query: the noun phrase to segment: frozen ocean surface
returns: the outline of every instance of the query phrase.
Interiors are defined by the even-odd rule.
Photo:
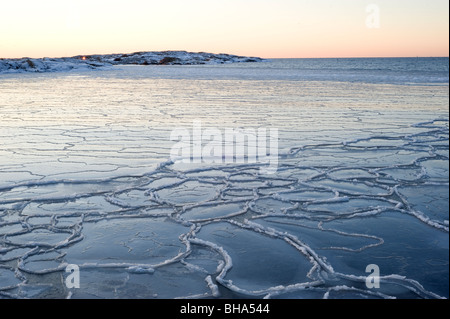
[[[275,60],[269,62],[195,66],[118,66],[105,70],[0,75],[0,298],[401,298],[449,298],[449,154],[448,59],[329,59]],[[199,121],[204,128],[278,129],[278,158],[276,173],[260,170],[268,163],[187,163],[171,160],[171,130],[180,127],[192,132]],[[366,265],[380,266],[380,288],[366,287]],[[80,288],[68,288],[65,283],[69,263],[80,267]]]

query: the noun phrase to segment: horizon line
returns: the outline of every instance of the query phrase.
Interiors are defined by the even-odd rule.
[[[141,50],[139,51],[130,52],[110,53],[105,53],[101,54],[97,53],[89,54],[78,54],[71,56],[52,56],[32,57],[28,56],[16,57],[0,57],[0,60],[15,59],[27,59],[62,58],[66,58],[84,56],[108,55],[125,54],[129,54],[147,52],[176,52],[199,53],[207,53],[219,55],[220,54],[226,54],[244,57],[255,57],[268,60],[277,59],[353,59],[384,58],[450,58],[450,56],[443,56],[439,55],[433,56],[322,56],[316,57],[312,56],[304,57],[266,57],[251,55],[245,55],[230,53],[219,52],[221,53],[202,51],[173,50]]]
[[[331,56],[329,57],[287,57],[267,58],[262,58],[265,59],[357,59],[362,58],[360,59],[377,58],[381,58],[379,59],[386,58],[450,58],[450,56],[340,56]]]

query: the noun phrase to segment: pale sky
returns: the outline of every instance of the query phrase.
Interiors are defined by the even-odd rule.
[[[118,1],[114,0],[0,0],[0,58],[35,57],[55,57],[85,54],[124,53],[139,51],[184,50],[198,52],[226,53],[271,58],[331,57],[362,57],[449,56],[449,0],[194,0],[143,1],[139,0]]]

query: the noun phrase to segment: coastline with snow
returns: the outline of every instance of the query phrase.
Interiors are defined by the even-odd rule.
[[[39,73],[46,72],[61,72],[73,70],[84,70],[95,69],[118,65],[210,65],[236,63],[251,62],[261,62],[265,60],[258,57],[251,57],[226,54],[217,54],[201,52],[197,53],[184,51],[160,51],[156,52],[138,52],[127,54],[86,55],[81,55],[72,57],[50,58],[33,58],[5,59],[0,59],[0,73],[14,73],[35,72]]]

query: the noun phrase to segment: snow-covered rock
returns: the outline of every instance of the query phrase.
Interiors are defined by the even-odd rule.
[[[162,51],[158,52],[137,52],[129,54],[117,54],[97,55],[79,56],[59,58],[51,58],[33,59],[29,58],[13,59],[0,59],[0,73],[35,72],[51,72],[76,70],[85,69],[93,69],[115,65],[189,65],[212,64],[238,63],[247,62],[260,62],[265,60],[257,57],[248,57],[225,54],[197,53],[182,51]]]

